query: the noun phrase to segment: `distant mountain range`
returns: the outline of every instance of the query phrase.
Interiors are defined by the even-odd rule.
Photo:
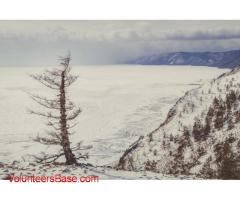
[[[157,54],[148,56],[144,56],[130,61],[126,63],[130,64],[151,65],[182,65],[203,66],[209,66],[223,68],[232,68],[240,64],[240,50],[231,50],[233,51],[219,52],[177,52],[173,53]]]

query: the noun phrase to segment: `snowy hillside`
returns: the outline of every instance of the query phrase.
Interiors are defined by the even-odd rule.
[[[226,73],[196,89],[191,90],[178,100],[176,104],[171,108],[165,121],[155,130],[144,137],[140,137],[139,140],[127,149],[119,161],[117,168],[121,169],[138,171],[144,170],[158,172],[165,174],[192,174],[206,178],[239,178],[239,166],[240,124],[240,68],[238,66],[230,72]]]

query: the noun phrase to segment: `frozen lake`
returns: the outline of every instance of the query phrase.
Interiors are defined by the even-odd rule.
[[[215,77],[227,71],[226,69],[211,68],[207,67],[174,66],[144,66],[117,65],[113,66],[74,66],[72,72],[79,75],[79,78],[69,91],[69,95],[83,110],[78,119],[79,123],[75,128],[76,134],[71,137],[73,143],[83,141],[87,145],[91,144],[93,147],[90,151],[90,162],[97,164],[106,164],[114,161],[122,154],[125,149],[141,135],[145,135],[157,127],[164,119],[169,109],[176,101],[180,97],[188,90],[196,87],[203,82]],[[27,92],[47,96],[51,96],[51,90],[46,89],[40,84],[29,77],[29,73],[41,73],[45,68],[35,67],[8,67],[10,68],[0,67],[0,161],[6,162],[10,162],[21,159],[30,154],[36,154],[42,151],[53,151],[53,149],[34,142],[30,139],[38,134],[41,135],[47,127],[45,125],[45,120],[27,113],[27,108],[32,108],[38,110],[42,108],[30,99]]]

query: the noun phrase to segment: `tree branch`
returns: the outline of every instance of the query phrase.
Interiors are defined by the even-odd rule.
[[[56,82],[54,81],[56,80],[52,79],[51,78],[46,76],[46,74],[41,75],[39,74],[30,74],[30,77],[36,80],[47,87],[51,89],[59,90],[60,84]]]
[[[63,153],[56,154],[54,155],[49,155],[51,156],[44,154],[46,153],[41,153],[44,155],[42,156],[43,157],[33,156],[37,161],[37,162],[42,163],[43,162],[47,163],[51,163],[55,161],[59,158],[65,154]],[[50,160],[51,159],[53,160]],[[51,161],[48,161],[49,160]]]
[[[57,131],[58,131],[62,128],[58,127],[58,129],[55,125],[55,124],[59,125],[59,122],[54,123],[50,121],[45,125],[50,126]]]
[[[69,119],[69,121],[74,119],[81,113],[81,109],[79,108],[77,109],[70,114],[67,118],[68,121]]]
[[[32,100],[33,100],[42,106],[47,108],[50,109],[59,110],[60,106],[59,105],[59,101],[57,100],[50,100],[46,98],[35,95],[32,95],[30,96]]]
[[[87,146],[83,146],[82,148],[82,142],[78,142],[75,147],[72,148],[72,151],[76,151],[85,150],[91,149],[93,147],[91,145]]]
[[[45,117],[53,119],[60,119],[60,116],[56,116],[54,115],[50,112],[45,113],[41,112],[35,111],[28,109],[29,114],[33,114]]]
[[[37,136],[37,137],[33,139],[33,141],[38,142],[45,145],[59,145],[60,144],[60,140],[57,138],[58,139],[50,138],[49,138]]]
[[[69,87],[71,85],[77,80],[79,76],[69,75],[70,76],[66,77],[65,83],[65,87]]]

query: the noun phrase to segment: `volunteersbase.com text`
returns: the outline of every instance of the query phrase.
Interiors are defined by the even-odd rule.
[[[9,175],[8,179],[9,179],[10,182],[19,183],[31,182],[32,183],[47,183],[45,182],[55,183],[59,182],[64,183],[82,183],[95,182],[99,182],[99,176],[93,176],[95,175],[89,176],[82,176],[79,178],[75,176],[66,176],[59,174],[54,174],[56,175],[48,176],[37,176],[33,175],[29,176],[22,176]]]

